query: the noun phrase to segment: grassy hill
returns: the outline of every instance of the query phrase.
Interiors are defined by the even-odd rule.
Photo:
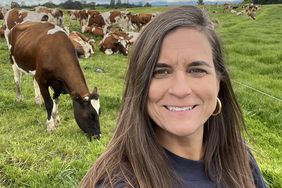
[[[16,87],[14,83],[12,70],[5,41],[1,38],[0,43],[0,146],[0,187],[47,187],[62,188],[77,187],[81,179],[96,159],[103,151],[113,132],[124,86],[124,77],[127,66],[127,57],[122,55],[107,56],[98,50],[98,44],[100,39],[96,39],[96,46],[95,53],[90,59],[79,59],[90,90],[97,86],[99,90],[102,112],[100,121],[101,125],[102,137],[100,141],[89,142],[87,138],[78,127],[74,120],[71,99],[67,94],[60,97],[59,109],[61,123],[52,134],[46,132],[46,116],[45,108],[36,106],[34,100],[34,92],[32,78],[27,76],[22,76],[22,89],[25,101],[19,103],[15,101],[16,93]],[[252,20],[244,15],[238,16],[234,14],[221,12],[223,7],[207,6],[211,17],[219,22],[218,31],[222,37],[225,48],[226,57],[236,94],[244,112],[248,129],[247,139],[266,180],[271,188],[282,188],[282,182],[282,88],[282,5],[268,5],[263,7],[258,11],[256,20]],[[128,9],[133,12],[163,12],[168,7],[152,7],[144,9],[140,8]],[[71,22],[70,27],[72,31],[79,28],[77,22]],[[104,73],[95,72],[96,68],[103,69]],[[66,24],[70,21],[66,15]],[[211,13],[213,9],[217,13]]]

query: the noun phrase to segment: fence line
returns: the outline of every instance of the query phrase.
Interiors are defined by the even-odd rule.
[[[232,82],[234,82],[245,87],[255,91],[259,93],[269,97],[280,102],[282,102],[282,99],[280,99],[276,97],[266,93],[262,91],[250,86],[237,81],[232,80],[234,81]]]

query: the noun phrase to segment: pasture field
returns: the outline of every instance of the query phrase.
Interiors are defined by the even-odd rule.
[[[87,138],[74,121],[71,100],[68,95],[61,95],[59,106],[61,123],[52,134],[46,132],[46,112],[44,107],[35,106],[32,78],[27,76],[22,76],[22,89],[25,100],[19,103],[15,101],[16,89],[13,78],[13,74],[9,58],[5,39],[0,39],[0,163],[0,187],[33,187],[64,188],[77,187],[81,179],[100,154],[102,153],[110,139],[114,129],[124,86],[124,78],[127,66],[127,57],[122,55],[106,56],[98,50],[99,38],[95,38],[96,42],[95,54],[88,59],[80,59],[80,63],[83,70],[90,90],[97,86],[99,90],[102,111],[100,119],[101,124],[102,138],[98,141],[89,142]],[[257,19],[253,21],[244,15],[238,16],[231,13],[222,13],[222,8],[213,6],[207,6],[207,10],[217,10],[217,13],[210,13],[210,16],[219,21],[218,31],[223,40],[226,58],[235,91],[244,113],[248,131],[246,135],[249,144],[267,182],[271,188],[282,188],[282,182],[282,55],[282,5],[268,5],[262,7],[257,14]],[[140,8],[128,9],[132,12],[163,12],[168,7],[153,7],[151,8]],[[70,25],[70,30],[79,30],[78,22],[73,21]],[[98,68],[105,72],[95,72]],[[70,21],[66,15],[66,24]]]

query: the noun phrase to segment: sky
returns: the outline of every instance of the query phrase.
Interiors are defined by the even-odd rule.
[[[51,1],[50,0],[1,0],[0,3],[0,5],[10,5],[11,3],[11,1],[14,1],[20,4],[22,3],[20,2],[25,2],[26,5],[43,4],[49,1]],[[146,3],[146,2],[161,1],[171,2],[188,1],[198,1],[196,0],[129,0],[130,4],[132,2],[141,2],[139,1]],[[88,2],[96,2],[97,4],[101,3],[105,3],[105,2],[109,4],[110,0],[85,0]],[[66,1],[67,0],[51,0],[54,3],[57,4],[59,4]],[[207,0],[210,1],[223,1],[227,2],[232,0]],[[120,1],[124,2],[127,0],[122,0]]]

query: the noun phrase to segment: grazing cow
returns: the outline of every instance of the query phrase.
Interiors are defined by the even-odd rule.
[[[226,3],[224,3],[223,8],[223,13],[228,12],[230,10],[231,6],[230,4]]]
[[[96,14],[89,16],[89,17],[87,21],[84,25],[83,24],[81,30],[84,34],[88,28],[89,27],[95,26],[96,27],[102,28],[103,32],[103,35],[106,34],[106,30],[107,28],[105,27],[106,25],[105,21],[102,15],[103,14],[98,13],[100,14]]]
[[[74,20],[78,20],[80,23],[81,29],[83,26],[87,26],[89,21],[89,18],[93,16],[101,14],[100,13],[100,12],[93,10],[72,10],[74,11],[70,11],[70,19]]]
[[[87,23],[82,26],[82,32],[84,32],[86,27],[90,27],[94,25],[102,28],[103,30],[104,36],[107,32],[108,34],[108,28],[111,27],[115,27],[119,28],[123,31],[128,31],[130,27],[130,24],[128,16],[124,12],[118,11],[110,11],[112,12],[95,13],[97,14],[90,15],[90,16],[87,21]]]
[[[149,23],[156,15],[154,14],[143,13],[135,14],[128,13],[127,15],[128,15],[130,21],[132,26],[133,26],[134,30],[136,27],[138,31],[140,31],[142,27]]]
[[[255,16],[256,18],[256,13],[258,9],[258,6],[253,4],[249,4],[245,7],[245,11],[247,15],[248,16],[254,20],[256,19]]]
[[[138,35],[138,33],[133,32],[129,33],[123,32],[115,32],[111,33],[107,33],[104,37],[100,42],[99,44],[100,46],[100,50],[106,54],[106,55],[110,55],[114,53],[122,53],[123,55],[127,55],[129,46],[131,44],[135,41]]]
[[[70,10],[66,12],[69,14],[71,20],[79,20],[79,11],[77,10]]]
[[[73,102],[74,116],[77,123],[82,130],[88,134],[89,138],[100,138],[100,132],[99,115],[100,109],[99,96],[96,88],[91,94],[89,91],[77,57],[75,49],[70,39],[63,29],[53,24],[47,22],[43,23],[39,22],[26,22],[21,24],[17,24],[10,32],[8,36],[10,47],[10,55],[14,72],[14,76],[18,89],[18,98],[21,98],[20,83],[20,71],[33,75],[35,79],[34,81],[35,89],[37,95],[41,94],[44,100],[46,111],[47,109],[47,131],[51,131],[55,129],[55,125],[59,119],[58,118],[58,97],[62,94],[68,93],[70,95]],[[54,92],[52,101],[48,88],[52,88]]]
[[[81,33],[73,31],[73,32],[70,33],[69,36],[72,42],[75,47],[78,57],[83,56],[86,58],[90,57],[91,54],[94,54],[93,47],[95,41],[92,39],[90,39],[81,34]]]
[[[104,17],[106,24],[106,29],[108,29],[108,27],[114,27],[119,28],[123,31],[131,31],[133,29],[128,16],[127,17],[127,13],[120,11],[113,11],[109,12],[106,12],[102,13],[103,18]]]

